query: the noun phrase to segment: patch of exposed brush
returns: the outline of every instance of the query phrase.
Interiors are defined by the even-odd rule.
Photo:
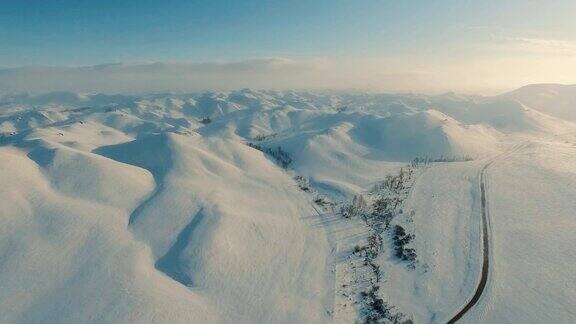
[[[393,254],[402,262],[407,262],[408,269],[414,269],[417,261],[416,250],[408,245],[414,240],[414,234],[409,234],[404,227],[397,225],[391,226],[392,221],[399,215],[403,215],[402,209],[405,202],[413,185],[417,166],[410,166],[401,169],[397,174],[389,175],[382,181],[378,183],[366,193],[355,196],[350,203],[341,205],[340,210],[341,216],[347,219],[356,218],[362,219],[369,229],[369,234],[364,245],[357,245],[353,251],[353,255],[361,260],[360,267],[355,268],[358,278],[357,282],[365,283],[358,287],[358,306],[360,321],[364,323],[413,323],[408,315],[398,311],[384,300],[379,292],[384,275],[380,266],[384,261],[380,256],[385,252],[384,241],[391,240],[393,247]]]
[[[273,147],[266,147],[252,143],[248,143],[247,145],[264,153],[268,155],[273,158],[276,163],[281,167],[286,170],[292,164],[293,160],[290,155],[279,146]]]

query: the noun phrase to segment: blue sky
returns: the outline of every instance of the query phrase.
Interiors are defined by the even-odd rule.
[[[3,0],[0,10],[0,66],[5,68],[31,65],[68,66],[94,65],[115,62],[135,63],[150,62],[224,62],[271,58],[286,58],[296,60],[310,60],[321,59],[360,64],[362,60],[382,60],[396,66],[416,66],[423,71],[440,64],[480,64],[490,59],[500,62],[512,56],[519,56],[519,61],[530,58],[552,62],[568,62],[576,43],[576,23],[573,14],[576,10],[576,0],[508,0],[504,1],[486,0],[371,0],[211,1],[141,0],[137,1]],[[393,69],[389,73],[403,73]]]

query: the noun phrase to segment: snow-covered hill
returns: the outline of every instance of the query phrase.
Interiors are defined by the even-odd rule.
[[[573,121],[576,121],[576,85],[542,84],[535,84],[526,86],[500,96],[504,98],[516,100],[526,105],[543,113],[560,118]]]
[[[463,96],[451,93],[442,95],[335,93],[245,90],[191,94],[152,94],[139,96],[63,93],[4,95],[0,97],[0,313],[2,323],[77,322],[150,323],[294,323],[351,322],[376,316],[389,321],[443,322],[458,309],[474,289],[480,271],[478,173],[485,163],[497,156],[506,157],[490,186],[496,198],[493,209],[496,249],[493,258],[498,267],[482,309],[467,319],[512,320],[538,302],[535,294],[516,301],[527,287],[517,281],[507,289],[508,269],[542,260],[555,276],[550,278],[534,277],[533,272],[521,271],[546,297],[557,303],[553,310],[539,309],[541,320],[576,321],[569,309],[576,307],[574,289],[561,291],[563,261],[560,251],[571,244],[564,228],[572,228],[564,199],[569,200],[574,183],[574,159],[576,95],[571,86],[531,86],[497,97]],[[522,242],[530,242],[530,233],[537,236],[539,248],[530,252],[530,263],[523,259]],[[513,193],[514,186],[540,188],[547,201],[538,201],[536,192]],[[562,222],[564,229],[541,230],[546,222]],[[555,182],[563,189],[561,198],[552,194]],[[522,216],[513,212],[526,201],[537,201],[522,208]],[[522,142],[521,155],[508,154]],[[546,221],[535,218],[547,210]],[[519,236],[520,241],[509,242],[511,234]],[[518,229],[523,217],[531,219]]]

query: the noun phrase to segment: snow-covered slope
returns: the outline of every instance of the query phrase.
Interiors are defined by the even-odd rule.
[[[105,159],[93,159],[94,163],[86,164],[80,153],[57,150],[52,157],[42,143],[37,143],[32,154],[12,147],[1,147],[0,152],[0,176],[2,180],[0,199],[2,208],[0,234],[0,244],[2,263],[0,274],[2,285],[0,297],[0,314],[4,323],[20,323],[56,322],[63,323],[94,322],[172,322],[215,321],[214,312],[204,300],[149,266],[154,261],[145,245],[135,240],[130,232],[126,230],[126,221],[131,209],[153,189],[152,178],[144,172]],[[108,176],[104,179],[95,178],[99,171],[105,171]],[[95,196],[91,195],[98,189],[90,186],[106,187]],[[90,185],[84,186],[91,177]]]
[[[495,163],[489,172],[489,193],[491,197],[491,217],[492,239],[494,247],[492,259],[493,267],[485,296],[469,316],[464,318],[463,323],[487,322],[492,323],[512,322],[525,323],[573,323],[576,319],[575,309],[576,303],[575,286],[572,271],[576,254],[573,248],[576,239],[573,234],[576,229],[575,215],[576,179],[576,151],[573,137],[570,144],[553,142],[533,142],[514,154]]]
[[[508,270],[525,261],[513,242],[504,243],[514,229],[515,206],[523,200],[535,201],[521,213],[535,217],[550,209],[549,220],[568,224],[569,205],[558,207],[570,192],[552,200],[553,182],[571,186],[570,160],[576,127],[544,102],[518,96],[483,97],[448,94],[433,96],[417,95],[284,92],[247,90],[190,94],[155,94],[136,96],[64,93],[3,95],[0,105],[0,322],[229,323],[297,323],[348,322],[367,318],[365,288],[380,287],[374,298],[384,299],[390,321],[442,322],[452,315],[475,287],[480,264],[477,172],[486,162],[521,141],[535,143],[521,165],[494,171],[502,185],[491,183],[491,196],[499,195],[493,206],[495,234],[495,264],[501,254],[510,260],[498,265],[481,314],[481,318],[512,321],[514,314],[490,305],[494,301],[528,311],[511,296],[523,293],[524,285],[501,286]],[[551,298],[564,295],[563,310],[576,306],[572,292],[560,292],[560,257],[553,253],[571,240],[561,235],[556,242],[548,230],[537,233],[546,247],[531,254],[555,273],[554,280],[544,280],[522,271],[522,280],[530,279]],[[369,261],[380,270],[377,280],[365,275],[367,261],[355,263],[374,235],[380,236],[381,250]],[[514,197],[511,178],[522,178],[522,169],[531,174],[519,185],[536,188],[542,182],[546,204],[535,197]],[[409,265],[398,256],[394,225],[408,232],[404,243],[418,255]],[[343,218],[345,207],[363,194],[370,205],[351,218]],[[543,313],[541,319],[573,320],[570,313],[559,309],[559,315]],[[370,222],[367,215],[389,215],[387,228]],[[403,184],[397,193],[390,176],[400,172]],[[394,208],[382,213],[382,206],[394,201]],[[536,303],[536,297],[528,294],[524,304]],[[544,156],[558,157],[555,163],[545,161]],[[499,210],[509,220],[499,221]]]
[[[535,84],[526,86],[508,93],[501,95],[501,97],[516,100],[534,109],[546,114],[567,120],[576,121],[576,85],[544,84]]]

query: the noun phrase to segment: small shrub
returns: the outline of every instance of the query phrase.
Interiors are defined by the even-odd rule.
[[[404,228],[399,225],[394,226],[393,243],[395,247],[395,256],[400,259],[404,261],[408,261],[412,263],[416,261],[417,256],[415,250],[416,249],[404,247],[408,244],[414,239],[414,235],[407,234]]]

